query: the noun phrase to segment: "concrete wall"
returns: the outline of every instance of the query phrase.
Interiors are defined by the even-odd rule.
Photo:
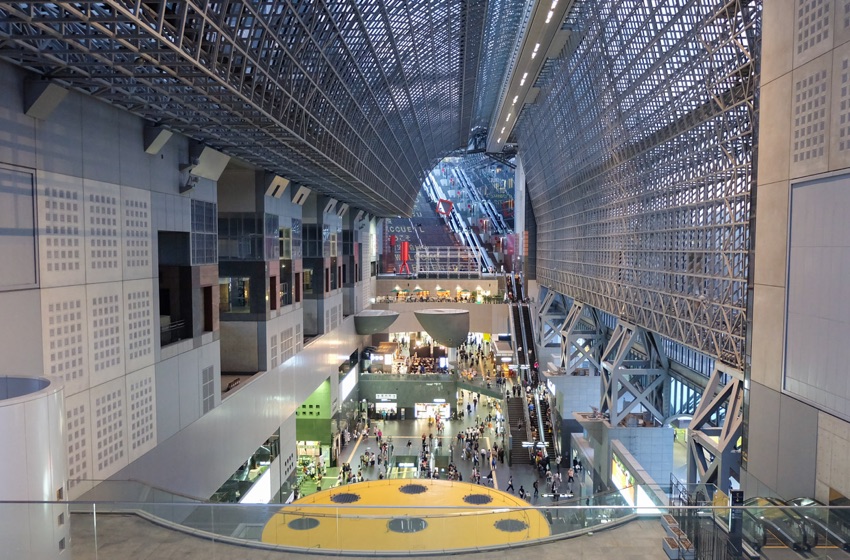
[[[225,321],[220,324],[222,352],[221,366],[223,371],[239,373],[253,373],[261,370],[258,352],[258,346],[259,326],[257,322],[245,321]]]
[[[72,91],[44,121],[28,117],[23,113],[24,72],[0,63],[0,168],[22,185],[30,181],[35,193],[34,199],[22,189],[13,215],[37,216],[37,282],[13,293],[4,291],[12,281],[24,284],[28,277],[0,277],[0,299],[6,304],[0,339],[4,357],[0,374],[25,372],[61,377],[65,385],[65,448],[71,450],[68,459],[68,497],[75,498],[89,485],[83,481],[107,478],[158,444],[160,417],[166,427],[185,425],[197,419],[202,370],[212,367],[217,374],[218,349],[211,335],[160,349],[157,231],[190,231],[192,199],[216,201],[215,183],[203,178],[189,194],[179,195],[179,165],[188,159],[188,140],[176,134],[156,156],[144,153],[142,119]],[[156,400],[167,392],[156,389],[157,380],[180,387],[166,407]],[[5,233],[0,236],[0,259],[7,263],[11,251],[19,251],[20,240],[10,244]],[[156,366],[180,354],[181,368],[164,367],[158,376]],[[1,220],[9,221],[7,204]],[[22,232],[30,224],[21,220]]]
[[[791,222],[791,185],[847,171],[850,166],[850,145],[847,141],[847,108],[850,97],[846,84],[850,73],[850,22],[843,16],[846,1],[773,0],[764,3],[755,243],[752,360],[743,483],[747,496],[775,493],[789,499],[803,494],[828,502],[830,488],[850,497],[850,457],[846,452],[850,438],[850,423],[831,404],[848,397],[846,392],[822,402],[799,382],[821,372],[820,355],[844,371],[842,347],[847,345],[832,334],[835,329],[816,326],[800,334],[786,320]],[[813,292],[829,309],[845,300],[820,287],[847,285],[844,270],[850,260],[846,254],[822,266],[797,267],[791,282]],[[784,363],[785,327],[793,337],[810,336],[816,343],[808,347],[805,359]],[[814,231],[837,231],[836,226],[846,221],[843,210],[817,215]],[[810,315],[825,317],[816,304],[803,310]],[[799,254],[816,256],[820,250],[813,245],[810,251],[798,246]],[[846,247],[848,239],[830,239]],[[799,340],[788,340],[789,348],[798,344]]]

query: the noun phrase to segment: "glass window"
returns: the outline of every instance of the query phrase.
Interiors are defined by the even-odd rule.
[[[303,272],[303,280],[304,294],[313,294],[313,271],[310,269],[305,269]]]
[[[250,312],[250,278],[244,277],[219,278],[220,294],[220,303],[219,308],[221,313],[246,313]]]

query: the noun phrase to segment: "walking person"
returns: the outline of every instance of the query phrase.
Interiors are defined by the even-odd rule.
[[[508,484],[505,491],[508,492],[512,493],[514,492],[514,488],[512,478],[513,477],[509,475]]]
[[[539,489],[538,482],[536,479],[533,484],[533,497],[535,497],[535,498],[539,496]]]

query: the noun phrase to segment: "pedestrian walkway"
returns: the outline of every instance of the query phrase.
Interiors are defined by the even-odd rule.
[[[464,414],[464,418],[444,420],[445,426],[443,433],[438,435],[436,427],[429,424],[427,419],[371,420],[370,426],[382,430],[383,438],[392,447],[391,464],[395,467],[389,471],[388,478],[414,477],[424,434],[427,441],[430,434],[441,446],[434,447],[436,463],[441,469],[440,476],[445,479],[445,470],[452,463],[460,472],[465,482],[472,481],[473,460],[464,458],[457,441],[457,434],[479,425],[489,412],[494,410],[497,402],[500,407],[506,404],[501,400],[491,399],[493,410],[487,406],[487,396],[475,406],[472,399],[481,395],[465,391],[464,410],[468,404],[472,414]],[[549,505],[554,500],[545,477],[540,477],[538,471],[525,461],[525,450],[521,450],[518,458],[515,453],[514,465],[508,466],[506,458],[505,462],[498,462],[493,472],[493,487],[497,489],[507,489],[508,480],[512,476],[514,488],[517,490],[522,486],[529,491],[527,499],[530,504]],[[366,481],[379,479],[379,466],[360,467],[358,458],[366,451],[376,452],[379,445],[375,436],[362,436],[344,448],[338,461],[350,463],[355,473],[361,470]],[[497,435],[494,430],[486,429],[478,444],[484,449],[491,449],[495,442],[500,447],[507,445],[507,439]],[[480,461],[481,482],[487,484],[490,467]],[[533,496],[534,482],[537,480],[541,495]],[[398,463],[413,464],[413,468],[399,469]],[[568,489],[563,485],[561,491],[563,496]],[[557,469],[557,461],[552,461],[552,468]]]

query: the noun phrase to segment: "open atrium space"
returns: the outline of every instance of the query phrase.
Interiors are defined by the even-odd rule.
[[[850,218],[850,84],[850,0],[97,0],[0,2],[0,560],[292,559],[327,557],[555,556],[588,560],[850,559],[850,372]]]

